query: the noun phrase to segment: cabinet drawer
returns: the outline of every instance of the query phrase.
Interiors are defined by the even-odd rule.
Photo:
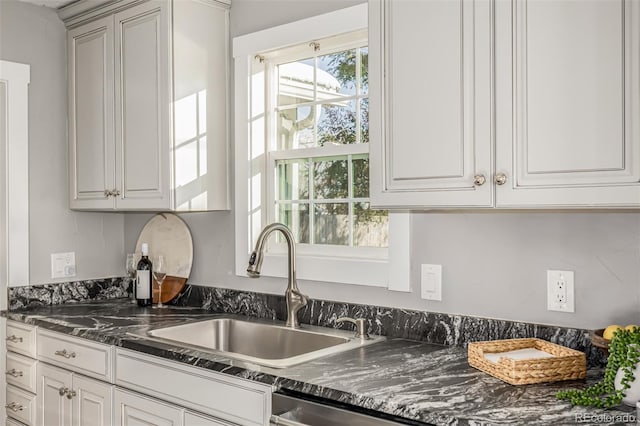
[[[36,357],[36,327],[12,321],[7,321],[6,330],[6,344],[7,350],[25,355],[34,358]]]
[[[183,409],[160,401],[120,389],[116,388],[114,395],[115,417],[115,421],[114,426],[148,425],[169,426],[183,426]]]
[[[39,330],[38,334],[37,355],[39,360],[71,370],[82,374],[109,382],[113,382],[113,364],[112,347],[107,345],[88,341],[83,339],[44,330]]]
[[[211,371],[189,366],[155,357],[117,348],[116,353],[116,384],[152,396],[241,425],[268,425],[271,409],[271,386],[232,377]]]
[[[36,394],[36,370],[37,360],[8,352],[7,351],[6,362],[6,382],[17,387]]]
[[[5,410],[8,417],[18,420],[28,426],[32,426],[35,425],[36,404],[36,396],[32,394],[19,389],[12,386],[8,385],[6,391],[6,406]]]

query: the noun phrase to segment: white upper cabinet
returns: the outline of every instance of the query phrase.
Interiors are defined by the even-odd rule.
[[[65,7],[65,22],[71,27],[68,34],[69,56],[69,106],[70,204],[73,209],[102,210],[221,210],[229,208],[228,173],[228,5],[211,0],[191,1],[148,0],[144,2],[114,1],[96,10],[85,10],[86,4],[78,4],[78,14],[72,15]]]
[[[115,42],[118,47],[115,58],[115,85],[117,89],[115,98],[116,158],[116,186],[118,193],[116,198],[119,208],[135,208],[143,206],[147,208],[170,209],[170,170],[171,138],[169,66],[169,57],[166,53],[169,41],[168,7],[162,7],[161,3],[151,2],[128,9],[115,15]]]
[[[114,188],[115,174],[114,111],[113,49],[114,43],[113,18],[107,17],[68,31],[68,51],[69,65],[68,69],[69,89],[69,139],[70,165],[69,175],[70,179],[71,205],[76,208],[113,208],[113,199],[105,196],[105,192]]]
[[[497,188],[496,206],[638,206],[640,202],[640,4],[634,0],[621,1],[599,0],[584,1],[562,0],[496,1],[496,172],[506,175],[506,183]]]
[[[493,199],[493,185],[482,183],[491,177],[491,8],[488,0],[447,1],[443,0],[411,1],[383,0],[370,2],[370,66],[371,120],[372,204],[385,207],[400,206],[491,206]]]
[[[385,208],[510,207],[516,208],[603,207],[631,207],[640,206],[640,1],[580,0],[426,0],[422,1],[370,0],[371,170],[372,204]]]

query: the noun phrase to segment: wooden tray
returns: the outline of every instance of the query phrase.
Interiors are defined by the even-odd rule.
[[[471,366],[513,385],[518,385],[579,379],[586,378],[586,358],[585,353],[536,338],[526,338],[477,342],[470,343],[468,347],[468,361]],[[551,357],[542,358],[522,359],[518,360],[505,357],[500,357],[497,362],[492,362],[485,358],[484,354],[493,353],[500,353],[529,348],[549,353]]]
[[[160,213],[151,218],[144,227],[138,238],[136,246],[136,252],[141,253],[141,245],[144,241],[149,244],[149,258],[153,263],[153,256],[162,254],[165,258],[167,274],[162,287],[162,302],[166,303],[174,299],[182,291],[186,284],[190,273],[193,261],[193,243],[191,234],[186,224],[176,215],[169,213]],[[154,278],[153,302],[158,303],[158,287]]]

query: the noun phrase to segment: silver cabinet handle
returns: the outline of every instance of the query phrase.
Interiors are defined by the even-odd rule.
[[[61,387],[58,389],[59,393],[60,396],[64,396],[68,391],[68,388],[64,387]]]
[[[65,349],[61,350],[58,350],[54,352],[55,355],[60,356],[61,356],[67,359],[74,358],[76,357],[76,353],[74,352],[69,352]]]
[[[276,415],[271,415],[270,419],[270,423],[274,425],[283,426],[305,426],[305,424]]]
[[[115,197],[120,196],[121,193],[120,192],[118,189],[114,189],[111,191],[111,195]]]
[[[498,185],[504,185],[507,181],[507,177],[505,174],[501,173],[497,173],[495,176],[495,183]]]
[[[5,373],[5,374],[8,375],[10,375],[17,378],[17,377],[21,377],[23,376],[23,372],[14,368],[13,368]]]
[[[111,190],[105,189],[104,192],[104,197],[107,198],[108,198],[113,195]]]
[[[16,335],[11,335],[6,338],[6,342],[7,341],[14,343],[21,343],[23,342],[23,338],[22,337],[14,336]]]
[[[485,176],[481,174],[478,174],[474,176],[474,185],[477,186],[481,186],[486,182],[486,178]]]
[[[66,396],[70,400],[77,395],[77,392],[73,390],[69,389],[68,388]]]
[[[362,339],[370,339],[366,329],[366,320],[362,318],[355,319],[348,317],[337,318],[336,323],[350,322],[356,326],[356,333],[355,337]]]
[[[24,407],[24,406],[20,404],[15,402],[8,403],[10,404],[5,405],[5,408],[10,409],[15,412],[23,411]]]

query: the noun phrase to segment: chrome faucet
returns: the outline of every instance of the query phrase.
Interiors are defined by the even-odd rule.
[[[297,286],[295,259],[296,255],[295,248],[295,243],[293,235],[288,227],[280,223],[272,223],[263,229],[257,239],[255,248],[250,257],[247,270],[247,275],[252,278],[259,278],[263,257],[265,241],[270,234],[275,231],[279,231],[284,235],[288,248],[288,284],[285,294],[287,309],[287,314],[286,327],[299,328],[300,326],[297,318],[297,314],[300,309],[307,305],[308,301],[308,297],[300,292]]]

